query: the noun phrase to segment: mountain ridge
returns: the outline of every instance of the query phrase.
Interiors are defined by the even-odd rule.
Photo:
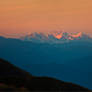
[[[40,43],[65,43],[70,42],[76,40],[88,40],[92,39],[89,35],[81,32],[73,33],[64,32],[58,31],[54,31],[56,32],[48,33],[42,33],[44,32],[36,33],[38,32],[31,33],[25,36],[20,37],[20,40],[27,41],[35,42]]]
[[[20,92],[25,92],[44,91],[42,92],[47,91],[52,91],[63,92],[61,91],[65,92],[68,91],[66,92],[74,91],[72,92],[77,91],[79,92],[80,91],[92,92],[86,88],[84,88],[78,85],[62,81],[58,80],[54,78],[44,77],[38,77],[30,75],[30,74],[23,70],[19,68],[14,65],[10,64],[9,62],[2,59],[0,59],[0,71],[1,69],[0,76],[0,91],[5,92],[17,92],[22,91]]]

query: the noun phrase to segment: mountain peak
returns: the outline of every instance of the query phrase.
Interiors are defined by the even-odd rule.
[[[80,32],[76,34],[72,34],[71,36],[75,38],[82,37],[82,32]]]

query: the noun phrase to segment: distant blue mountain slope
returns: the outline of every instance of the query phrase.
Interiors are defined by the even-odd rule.
[[[16,65],[34,74],[34,75],[43,76],[47,76],[59,78],[59,79],[76,83],[82,85],[91,89],[92,89],[92,53],[92,41],[91,38],[88,42],[88,40],[75,40],[71,42],[67,43],[63,43],[59,44],[55,43],[54,44],[44,43],[38,43],[26,41],[24,41],[17,39],[12,39],[8,38],[0,37],[0,58],[7,59],[5,60],[11,61],[11,63]]]

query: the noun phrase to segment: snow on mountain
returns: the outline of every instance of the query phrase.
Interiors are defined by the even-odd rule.
[[[72,41],[77,40],[89,40],[92,38],[90,36],[81,32],[73,33],[64,32],[58,31],[54,31],[56,32],[44,33],[39,33],[35,32],[27,35],[20,38],[21,40],[34,42],[41,43],[63,43]]]

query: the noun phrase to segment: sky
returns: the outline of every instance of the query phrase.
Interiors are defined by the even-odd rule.
[[[0,35],[2,36],[13,37],[17,37],[22,35],[31,33],[32,32],[45,32],[49,31],[62,30],[66,32],[86,32],[91,34],[92,32],[92,0],[0,0]]]

